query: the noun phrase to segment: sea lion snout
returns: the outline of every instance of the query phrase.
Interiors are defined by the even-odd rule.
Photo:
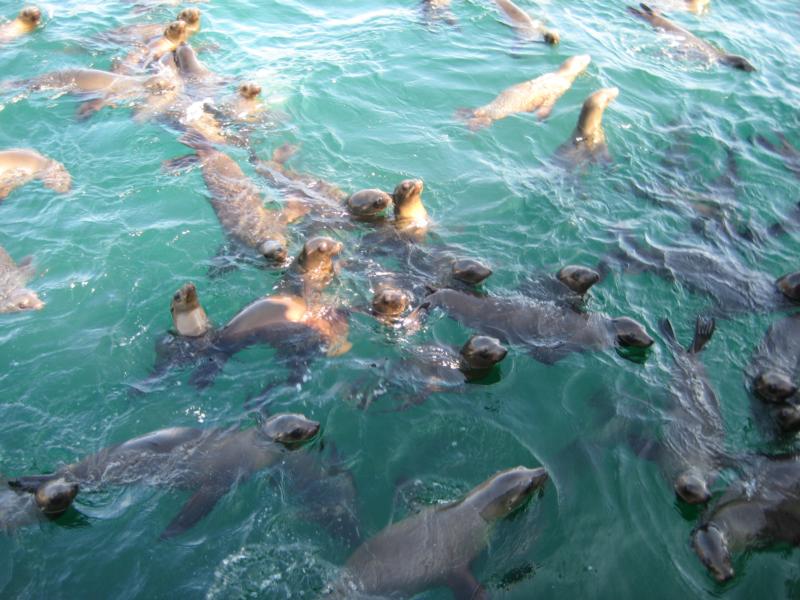
[[[288,252],[285,244],[277,240],[268,240],[259,245],[259,250],[264,257],[269,261],[278,264],[285,262],[288,256]]]
[[[796,302],[800,302],[800,271],[781,276],[776,282],[778,289],[789,299]]]
[[[393,193],[393,200],[396,206],[401,205],[410,200],[413,199],[421,194],[424,188],[424,182],[420,179],[407,179],[397,185]]]
[[[600,276],[598,272],[590,268],[577,265],[568,265],[559,270],[556,276],[558,280],[579,295],[583,295],[591,287],[600,280]]]
[[[270,439],[275,442],[288,446],[294,446],[305,442],[316,436],[320,429],[320,423],[306,418],[304,415],[295,413],[284,413],[269,418],[261,427],[262,432]]]
[[[372,304],[373,311],[377,314],[387,316],[398,316],[404,312],[408,307],[410,303],[410,298],[404,291],[394,288],[384,288],[377,291],[373,297]]]
[[[498,339],[488,336],[476,335],[471,337],[461,349],[461,354],[470,368],[475,369],[487,369],[492,367],[502,361],[506,356],[508,351]]]
[[[74,482],[69,482],[62,478],[58,478],[44,483],[38,488],[35,494],[35,500],[37,505],[43,513],[49,516],[58,516],[67,510],[71,505],[79,490],[78,484]]]
[[[29,6],[22,9],[19,14],[19,18],[24,21],[33,25],[38,24],[41,20],[41,12],[39,8],[34,6]]]
[[[674,488],[677,496],[686,503],[691,504],[704,504],[710,500],[711,494],[708,489],[706,481],[698,474],[694,472],[685,472],[680,475],[675,482]]]
[[[702,562],[709,570],[715,579],[719,582],[724,582],[733,578],[734,573],[725,537],[714,525],[706,525],[695,531],[693,535],[693,547]]]
[[[196,307],[199,301],[196,286],[191,282],[185,284],[175,292],[173,296],[171,308],[173,311],[190,310]]]
[[[725,55],[720,57],[720,62],[734,68],[748,72],[753,72],[757,70],[748,60],[743,57],[736,55]]]
[[[452,276],[457,280],[467,284],[476,285],[482,282],[492,275],[493,271],[487,266],[473,259],[461,259],[455,261],[451,267]]]
[[[754,381],[754,390],[757,396],[766,402],[771,403],[780,404],[784,402],[798,391],[797,387],[786,374],[774,371],[767,371],[759,374]]]

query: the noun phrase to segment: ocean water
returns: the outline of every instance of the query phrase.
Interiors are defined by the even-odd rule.
[[[674,20],[758,67],[750,74],[684,57],[674,42],[625,12],[625,3],[606,0],[584,3],[519,0],[519,5],[561,31],[560,46],[519,45],[490,0],[454,0],[457,27],[423,22],[416,2],[288,0],[203,2],[203,29],[191,41],[208,67],[231,81],[256,80],[279,119],[254,133],[252,146],[262,158],[287,141],[301,146],[290,165],[351,190],[374,187],[390,190],[403,178],[420,177],[437,239],[493,266],[494,274],[484,286],[488,294],[513,295],[524,277],[574,263],[593,264],[631,238],[658,245],[697,248],[775,276],[800,268],[800,233],[753,244],[729,240],[710,224],[700,231],[688,199],[711,196],[757,233],[788,215],[798,201],[797,180],[779,157],[752,142],[757,133],[776,141],[778,131],[800,147],[800,14],[794,0],[712,2],[707,15],[673,12]],[[432,395],[421,405],[393,412],[408,391],[387,391],[369,372],[372,361],[399,361],[415,344],[461,345],[471,331],[435,311],[419,334],[390,332],[359,312],[351,316],[349,354],[316,360],[301,386],[276,390],[269,410],[301,412],[322,423],[325,447],[334,446],[354,476],[362,533],[368,537],[410,510],[408,504],[450,501],[503,468],[544,465],[552,476],[542,496],[509,522],[500,523],[474,570],[496,598],[797,597],[800,587],[797,551],[779,546],[736,559],[737,577],[725,586],[714,583],[690,548],[690,534],[701,512],[680,507],[657,465],[639,457],[605,426],[610,414],[640,418],[656,432],[664,419],[672,358],[656,324],[668,315],[684,345],[690,341],[694,317],[710,309],[709,299],[650,274],[615,272],[592,291],[588,309],[638,319],[658,341],[644,364],[630,363],[611,351],[573,355],[549,367],[514,347],[500,367],[498,382]],[[211,320],[222,325],[244,305],[273,289],[282,272],[249,265],[212,279],[207,268],[225,238],[197,169],[177,176],[163,170],[162,161],[187,153],[175,130],[156,121],[136,123],[129,108],[106,109],[85,122],[75,118],[79,99],[50,93],[22,94],[6,89],[0,97],[0,148],[28,146],[64,163],[74,178],[71,192],[59,196],[35,182],[15,190],[0,206],[0,243],[16,259],[33,254],[37,275],[30,284],[47,304],[42,311],[0,316],[0,472],[10,476],[48,471],[99,449],[162,427],[250,425],[243,402],[286,374],[270,349],[252,348],[233,357],[212,387],[199,391],[188,383],[191,369],[175,369],[144,395],[130,392],[153,368],[155,343],[170,327],[169,301],[181,283],[194,281]],[[168,488],[132,486],[81,494],[65,517],[0,537],[0,595],[9,598],[113,597],[316,598],[350,553],[340,541],[302,518],[296,499],[262,471],[224,497],[209,516],[183,536],[164,542],[158,536],[188,496]],[[43,4],[45,27],[0,49],[0,79],[12,80],[69,67],[106,68],[126,50],[99,37],[106,29],[144,21],[168,21],[180,6],[66,1]],[[729,450],[745,452],[776,448],[754,420],[742,370],[775,315],[744,314],[720,323],[702,359],[722,403]],[[515,115],[474,134],[453,116],[457,108],[483,105],[507,86],[553,70],[570,55],[590,53],[593,62],[542,123],[532,115]],[[570,136],[585,96],[607,85],[621,89],[604,120],[612,164],[567,171],[553,161],[554,151]],[[372,294],[365,274],[344,269],[330,290],[331,302],[363,306]],[[252,171],[245,149],[225,149],[262,188],[267,201],[282,198]],[[328,232],[345,243],[344,259],[352,258],[367,227]],[[302,245],[302,227],[290,228],[292,255]],[[666,199],[659,205],[632,191],[636,186]],[[368,411],[357,406],[364,393],[379,396]],[[0,14],[11,17],[22,4],[4,1]],[[418,598],[449,598],[450,591],[437,588]],[[713,486],[721,492],[730,473]]]

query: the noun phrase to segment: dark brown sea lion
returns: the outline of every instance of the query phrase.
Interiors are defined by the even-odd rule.
[[[543,468],[533,469],[518,467],[498,473],[455,502],[426,508],[414,515],[388,526],[356,549],[345,565],[341,578],[332,585],[332,598],[352,598],[362,596],[397,596],[410,597],[435,587],[449,586],[457,599],[488,600],[488,594],[470,571],[470,565],[488,545],[493,524],[524,506],[544,485],[549,477]]]
[[[725,53],[664,17],[659,11],[654,10],[644,3],[640,3],[641,10],[633,7],[627,7],[630,13],[646,21],[659,30],[675,36],[679,39],[685,49],[696,53],[708,59],[743,71],[752,72],[756,70],[754,66],[743,57]]]
[[[549,45],[557,45],[560,41],[560,37],[559,33],[546,27],[542,21],[534,19],[510,0],[494,0],[500,10],[507,16],[520,39],[524,42],[538,41],[542,40]]]
[[[40,486],[33,495],[8,488],[8,480],[0,475],[0,531],[9,533],[21,527],[27,526],[48,519],[56,519],[67,511],[70,507],[79,490],[78,484],[62,478],[53,479]]]
[[[458,281],[471,285],[478,285],[492,275],[492,269],[479,261],[472,259],[458,259],[452,263],[451,269],[452,277]]]
[[[466,119],[471,130],[489,126],[493,122],[517,113],[528,112],[535,112],[540,120],[549,116],[555,103],[571,86],[577,76],[585,70],[591,61],[590,55],[580,55],[569,58],[555,71],[507,88],[490,103],[477,109],[458,111],[458,116]]]
[[[9,42],[35,30],[41,24],[41,13],[40,9],[34,6],[29,6],[22,9],[16,18],[12,21],[0,25],[0,44]]]
[[[44,303],[35,292],[25,287],[26,282],[32,277],[33,273],[30,257],[22,260],[18,266],[2,246],[0,246],[0,313],[34,310],[38,310],[44,307]]]
[[[795,313],[772,324],[750,360],[746,373],[752,391],[759,400],[757,412],[767,411],[782,432],[794,432],[800,430],[800,395],[797,390],[800,385],[800,313]]]
[[[598,90],[589,96],[584,103],[575,129],[570,140],[563,144],[557,151],[558,156],[573,164],[580,164],[589,161],[609,161],[610,157],[606,143],[605,133],[602,126],[602,121],[605,109],[617,98],[619,91],[617,87]]]
[[[623,357],[633,360],[641,360],[653,341],[642,325],[627,317],[611,318],[599,313],[581,313],[557,304],[524,299],[477,296],[459,291],[446,289],[431,293],[415,311],[413,318],[418,320],[433,308],[440,308],[457,321],[486,335],[494,336],[504,343],[523,346],[535,359],[547,364],[552,364],[575,352],[582,352],[616,347]]]
[[[64,165],[31,149],[10,149],[0,151],[0,201],[6,198],[14,189],[35,179],[39,179],[48,188],[60,193],[67,193],[71,187],[71,177]]]
[[[285,413],[273,416],[255,428],[243,429],[216,428],[204,430],[185,427],[177,427],[159,430],[102,450],[76,463],[64,466],[54,474],[22,477],[8,482],[11,487],[37,494],[54,479],[62,479],[88,489],[145,482],[151,485],[162,485],[192,490],[193,494],[178,514],[161,534],[161,538],[170,538],[184,533],[207,515],[221,498],[239,483],[264,469],[283,464],[284,455],[317,435],[320,425],[302,415]]]
[[[772,546],[783,542],[797,546],[800,542],[800,457],[792,454],[772,457],[752,457],[747,477],[733,483],[728,489],[703,516],[700,525],[692,534],[692,546],[702,562],[718,582],[727,582],[735,576],[733,561],[734,555]]]

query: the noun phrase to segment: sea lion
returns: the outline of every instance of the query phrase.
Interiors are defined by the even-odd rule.
[[[254,123],[263,119],[267,112],[263,99],[261,98],[262,88],[258,83],[251,81],[240,84],[237,89],[237,93],[234,97],[223,105],[222,110],[237,122]]]
[[[180,139],[197,153],[170,161],[165,164],[169,167],[199,163],[206,186],[211,195],[210,201],[226,233],[242,245],[256,250],[271,264],[283,264],[288,256],[286,233],[286,225],[294,218],[290,211],[278,211],[267,209],[263,204],[259,191],[255,185],[244,173],[236,162],[226,154],[214,149],[209,142],[199,135],[191,134]]]
[[[760,134],[755,136],[754,141],[767,150],[780,156],[784,161],[785,168],[800,180],[800,151],[796,147],[792,145],[783,133],[776,133],[780,143],[776,144],[769,140],[764,136]]]
[[[343,248],[343,243],[327,237],[319,236],[306,241],[299,255],[293,262],[285,277],[277,286],[277,293],[289,293],[303,296],[306,301],[310,303],[316,300],[316,295],[329,285],[336,273],[334,258],[340,254]]]
[[[717,474],[720,459],[724,454],[725,429],[718,398],[709,383],[704,367],[699,359],[699,354],[711,338],[715,328],[715,320],[697,317],[693,343],[685,350],[679,345],[670,321],[665,318],[661,323],[661,330],[672,351],[674,363],[672,382],[669,388],[672,404],[663,440],[656,451],[658,461],[662,464],[678,498],[689,504],[704,504],[711,498],[709,486]]]
[[[392,205],[393,201],[392,196],[382,190],[370,188],[358,191],[350,195],[345,201],[347,208],[352,216],[357,220],[370,222],[376,220]]]
[[[604,88],[595,92],[588,97],[584,103],[575,129],[570,140],[564,143],[557,151],[557,155],[573,164],[578,164],[590,161],[609,161],[610,157],[602,124],[603,115],[605,110],[617,97],[619,93],[618,87]]]
[[[128,74],[136,74],[146,69],[152,64],[160,60],[164,55],[175,51],[179,45],[188,39],[186,22],[177,19],[164,28],[162,36],[131,52],[112,68],[113,72]]]
[[[581,265],[568,265],[560,269],[555,275],[549,274],[530,276],[525,277],[518,288],[526,296],[536,300],[553,302],[579,310],[583,308],[589,289],[601,279],[601,275],[594,269]]]
[[[151,23],[149,24],[137,24],[119,28],[106,32],[103,37],[119,43],[134,41],[144,44],[156,40],[163,35],[163,33],[168,24],[158,23]],[[177,15],[175,20],[184,21],[186,24],[186,29],[187,39],[199,31],[201,27],[201,11],[196,8],[185,8]]]
[[[555,103],[571,86],[577,76],[585,70],[591,61],[590,55],[578,55],[568,59],[555,71],[525,82],[517,84],[506,89],[490,103],[474,110],[467,109],[459,111],[457,115],[466,119],[469,127],[473,131],[491,125],[493,121],[499,120],[520,112],[536,112],[538,118],[543,119],[549,116]]]
[[[699,525],[692,534],[692,547],[704,565],[718,582],[727,582],[736,575],[732,563],[733,555],[771,546],[782,542],[797,546],[800,540],[800,457],[794,454],[771,457],[752,457],[748,476],[733,483],[703,516]]]
[[[777,321],[771,325],[749,362],[746,373],[753,394],[758,398],[760,411],[765,409],[783,432],[794,432],[800,430],[800,395],[797,390],[800,383],[800,313],[795,313]]]
[[[400,233],[402,238],[420,242],[427,232],[430,222],[427,211],[422,201],[421,195],[425,185],[421,179],[408,179],[399,183],[395,188],[392,195],[394,210],[393,224],[396,231]]]
[[[709,297],[714,305],[713,314],[718,317],[727,318],[745,312],[765,313],[794,307],[800,302],[800,272],[791,273],[774,280],[768,275],[751,269],[740,261],[731,253],[722,254],[709,252],[699,247],[659,247],[652,245],[647,246],[635,239],[626,237],[624,246],[602,260],[599,269],[602,273],[608,272],[610,262],[616,262],[626,270],[651,272],[669,281],[677,281],[689,290]]]
[[[712,62],[717,62],[747,72],[752,72],[756,70],[754,66],[744,58],[740,56],[728,54],[720,50],[664,17],[659,11],[653,9],[644,3],[640,3],[641,10],[633,7],[626,7],[630,13],[648,22],[656,29],[675,36],[679,39],[684,49],[700,55]]]
[[[431,393],[449,391],[462,391],[465,384],[484,380],[494,372],[496,365],[503,361],[508,351],[497,338],[481,335],[472,335],[460,349],[441,345],[427,345],[415,346],[408,349],[409,356],[396,363],[389,363],[384,374],[386,380],[392,387],[404,387],[404,383],[412,385],[411,393],[402,393],[403,400],[399,410],[422,404]],[[360,404],[360,408],[367,408],[372,402],[368,400]],[[381,395],[385,393],[385,386],[381,384]]]
[[[433,308],[439,307],[455,320],[486,335],[494,336],[502,342],[525,347],[535,359],[546,364],[553,364],[572,353],[616,347],[623,357],[632,360],[641,360],[653,341],[642,325],[627,317],[610,318],[600,313],[580,313],[551,302],[541,302],[525,299],[477,296],[460,291],[444,289],[431,293],[409,318],[411,322],[419,320]]]
[[[372,299],[371,303],[370,314],[385,325],[393,326],[398,324],[404,314],[408,309],[411,303],[411,296],[403,290],[396,287],[383,285],[378,287]]]
[[[458,281],[471,285],[479,285],[494,273],[490,267],[474,259],[456,259],[451,266],[451,273],[453,278]]]
[[[486,591],[470,572],[470,565],[488,545],[493,524],[524,506],[546,483],[549,474],[542,468],[517,467],[498,473],[469,492],[460,500],[447,504],[429,507],[414,515],[390,525],[358,547],[345,564],[342,575],[332,587],[332,598],[353,598],[362,594],[372,596],[402,595],[409,597],[434,587],[449,586],[457,599],[488,599]]]
[[[524,42],[538,41],[542,40],[549,45],[557,45],[560,41],[560,37],[559,33],[546,27],[542,21],[534,19],[527,13],[520,8],[511,0],[495,0],[496,6],[507,16],[520,39]]]
[[[78,484],[62,478],[57,478],[49,481],[39,487],[34,494],[14,490],[9,488],[7,479],[0,475],[0,530],[9,533],[19,528],[39,522],[46,519],[54,520],[66,512],[71,505],[79,490]]]
[[[193,490],[193,494],[160,536],[164,539],[180,535],[195,525],[209,513],[220,499],[239,483],[264,469],[282,464],[286,452],[295,449],[317,435],[321,425],[300,414],[283,413],[271,417],[255,428],[214,428],[205,430],[186,427],[175,427],[156,431],[104,449],[77,462],[63,467],[53,474],[21,477],[8,483],[14,488],[38,494],[41,487],[56,478],[62,478],[88,489],[145,482],[151,485],[163,485]]]
[[[0,43],[8,43],[19,37],[35,30],[41,24],[41,13],[40,9],[34,6],[29,6],[22,9],[14,20],[0,25]]]
[[[451,9],[451,0],[421,0],[421,8],[424,20],[429,23],[437,21],[442,21],[449,25],[453,26],[457,25],[457,20]]]
[[[4,248],[0,245],[0,313],[33,310],[38,310],[44,307],[44,302],[40,300],[37,294],[33,291],[24,287],[26,282],[32,277],[33,273],[30,257],[24,258],[18,266]]]
[[[6,198],[14,189],[35,179],[41,180],[44,186],[59,193],[67,193],[71,187],[71,177],[64,165],[31,149],[10,149],[0,151],[0,201]]]

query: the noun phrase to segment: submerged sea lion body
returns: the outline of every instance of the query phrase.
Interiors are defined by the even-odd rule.
[[[751,390],[758,400],[758,412],[767,411],[783,432],[791,432],[800,430],[800,359],[800,313],[795,313],[772,324],[751,359],[746,371]]]
[[[472,110],[460,111],[460,115],[467,118],[470,129],[474,130],[491,125],[493,121],[499,120],[516,113],[527,112],[535,112],[540,120],[549,116],[555,103],[571,86],[577,76],[585,70],[592,59],[587,55],[579,55],[568,59],[555,71],[525,82],[517,84],[506,89],[490,103],[482,107]]]
[[[500,10],[507,16],[520,39],[525,42],[538,41],[542,40],[546,43],[552,45],[557,45],[560,41],[560,37],[557,31],[547,28],[542,21],[534,19],[510,0],[494,0]]]
[[[797,546],[800,542],[800,458],[795,454],[773,457],[757,457],[752,460],[751,475],[731,485],[727,490],[702,517],[700,526],[692,533],[692,546],[702,562],[717,581],[724,582],[733,578],[735,574],[732,564],[733,555],[783,542]]]
[[[642,326],[628,318],[611,319],[601,313],[580,313],[556,304],[511,298],[481,297],[453,290],[440,290],[428,296],[420,308],[424,310],[439,307],[455,320],[486,335],[493,336],[506,343],[524,346],[534,358],[547,364],[552,364],[572,353],[604,349],[616,346],[635,349],[646,349],[654,342]]]
[[[333,598],[354,598],[362,594],[370,596],[412,596],[434,587],[449,586],[457,598],[488,599],[486,591],[470,572],[470,565],[487,546],[494,523],[520,508],[546,483],[548,476],[543,468],[532,469],[518,467],[497,474],[471,491],[460,500],[447,504],[426,508],[417,514],[390,525],[360,546],[347,561],[342,577],[333,586]]]
[[[160,536],[166,538],[178,535],[189,529],[210,512],[219,499],[240,481],[245,480],[260,470],[280,464],[288,448],[316,436],[320,424],[295,414],[283,414],[274,416],[258,427],[247,429],[201,429],[181,427],[159,430],[108,448],[62,468],[55,474],[19,478],[10,483],[15,487],[34,493],[54,478],[61,478],[89,489],[112,485],[125,485],[143,482],[193,490],[193,495]]]
[[[602,124],[604,112],[608,105],[616,99],[619,93],[618,88],[605,88],[595,92],[587,98],[582,107],[578,122],[570,140],[564,143],[557,151],[557,155],[562,159],[574,165],[594,161],[609,161],[610,157]]]
[[[18,266],[4,248],[0,245],[0,313],[33,310],[38,310],[44,307],[43,303],[35,292],[24,286],[32,276],[31,259],[24,259]]]
[[[36,7],[30,6],[21,10],[17,17],[13,20],[7,23],[0,25],[0,44],[11,42],[15,39],[33,31],[41,24],[41,11]]]
[[[59,193],[66,193],[71,187],[71,177],[63,164],[48,158],[31,149],[11,149],[0,151],[0,201],[6,198],[14,189],[35,179],[40,179],[45,186]]]
[[[457,20],[451,9],[451,0],[421,0],[421,8],[424,20],[430,23],[437,21],[443,21],[449,25],[457,25]]]
[[[659,11],[654,10],[644,3],[639,5],[642,10],[632,7],[627,7],[630,13],[650,23],[654,28],[675,36],[680,40],[685,49],[696,53],[711,61],[715,61],[740,70],[751,72],[757,70],[746,59],[740,56],[728,54],[720,50],[664,17]]]

